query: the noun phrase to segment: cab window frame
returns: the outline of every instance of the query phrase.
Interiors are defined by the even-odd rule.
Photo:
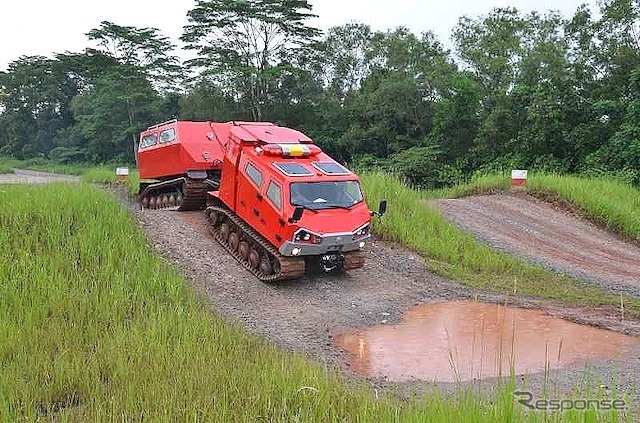
[[[262,172],[253,163],[249,161],[245,167],[245,174],[250,181],[259,189],[261,188],[264,181],[264,177]]]
[[[277,182],[275,180],[271,179],[268,184],[265,193],[265,195],[269,200],[276,208],[277,210],[282,211],[283,207],[283,189],[281,185]],[[272,186],[276,188],[278,197],[276,202],[272,197],[271,190]]]
[[[158,145],[158,134],[157,132],[153,132],[145,135],[141,138],[139,149],[143,149]],[[149,141],[152,137],[154,141],[153,143],[149,142]]]

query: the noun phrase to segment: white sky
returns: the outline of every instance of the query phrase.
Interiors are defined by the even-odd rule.
[[[187,23],[186,12],[195,6],[195,0],[171,0],[164,2],[156,0],[83,0],[4,0],[0,13],[0,70],[6,70],[9,63],[24,55],[40,55],[51,57],[55,53],[80,52],[90,45],[85,35],[90,30],[99,26],[101,21],[106,20],[121,25],[159,28],[162,34],[171,38],[174,44],[180,45],[178,38],[182,32],[182,27]],[[512,6],[523,12],[557,10],[570,17],[580,4],[588,2],[595,11],[595,0],[397,0],[308,0],[313,6],[313,12],[320,17],[309,22],[322,30],[349,22],[361,22],[371,25],[374,30],[384,30],[404,25],[417,34],[430,29],[442,43],[449,47],[451,30],[461,15],[474,16],[488,13],[494,7]]]

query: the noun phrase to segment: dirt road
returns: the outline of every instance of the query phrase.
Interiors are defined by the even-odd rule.
[[[471,232],[478,238],[496,249],[509,252],[545,266],[574,276],[595,281],[605,288],[615,292],[636,296],[640,296],[640,246],[630,242],[626,242],[599,228],[564,211],[556,209],[553,205],[524,194],[497,194],[467,197],[459,199],[439,200],[430,203],[443,212],[445,216],[462,228]]]
[[[67,175],[63,175],[44,172],[28,170],[14,169],[14,173],[8,174],[0,174],[0,184],[40,184],[54,182],[80,182],[80,176]]]

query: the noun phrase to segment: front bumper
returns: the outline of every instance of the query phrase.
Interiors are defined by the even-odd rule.
[[[280,247],[279,252],[285,256],[293,256],[293,250],[299,247],[300,251],[299,256],[307,256],[320,255],[331,252],[347,252],[361,249],[360,244],[367,241],[371,238],[370,234],[365,235],[353,240],[354,233],[343,233],[341,234],[331,234],[323,235],[322,242],[318,244],[299,242],[287,241]]]

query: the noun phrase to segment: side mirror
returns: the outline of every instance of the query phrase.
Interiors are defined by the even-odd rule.
[[[291,218],[289,218],[289,222],[292,223],[298,222],[301,218],[303,214],[304,210],[304,208],[300,206],[297,206],[294,210],[293,214]]]
[[[379,205],[378,216],[381,217],[386,213],[387,207],[387,201],[388,200],[384,199],[380,201]]]

